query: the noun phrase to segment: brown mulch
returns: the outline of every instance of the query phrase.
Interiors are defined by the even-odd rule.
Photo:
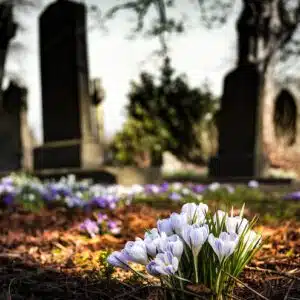
[[[132,205],[134,206],[120,208],[113,212],[107,212],[112,219],[121,220],[123,224],[121,235],[117,237],[109,235],[104,235],[91,239],[83,235],[78,228],[80,223],[87,217],[92,217],[92,213],[67,210],[60,208],[49,210],[42,210],[37,213],[30,213],[19,210],[12,212],[0,211],[0,299],[97,299],[163,299],[159,290],[154,288],[146,288],[141,285],[135,286],[136,280],[133,275],[126,272],[118,272],[113,275],[123,281],[106,280],[99,261],[102,251],[108,249],[121,249],[127,240],[134,240],[136,236],[143,236],[146,229],[154,227],[158,218],[170,216],[171,210],[155,208],[145,205]],[[290,220],[271,226],[258,226],[256,229],[261,231],[267,242],[248,269],[241,275],[241,280],[254,289],[262,293],[269,299],[288,299],[293,300],[300,299],[300,282],[294,278],[300,277],[300,222]],[[260,299],[247,288],[241,286],[237,288],[236,295],[244,299]],[[266,273],[265,269],[271,270]]]

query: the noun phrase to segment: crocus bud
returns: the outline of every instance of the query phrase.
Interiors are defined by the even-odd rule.
[[[233,233],[242,234],[248,225],[248,220],[244,218],[238,217],[240,216],[237,216],[233,217],[227,217],[225,221],[226,228],[229,233]]]
[[[184,228],[183,233],[183,238],[187,244],[191,249],[194,256],[198,255],[202,247],[208,238],[209,232],[208,226],[206,225],[200,227],[199,225],[188,225]]]
[[[239,240],[238,235],[234,233],[232,233],[222,232],[219,237],[219,238],[214,237],[213,233],[209,235],[208,241],[211,246],[212,247],[220,262],[220,263],[225,259],[229,257],[234,251],[235,247],[236,247]]]
[[[144,265],[148,264],[149,261],[148,258],[145,242],[141,240],[136,240],[138,241],[131,241],[127,242],[124,248],[125,251],[128,256],[132,262],[135,262]]]
[[[116,267],[120,267],[126,270],[128,270],[128,261],[123,253],[119,251],[114,251],[112,254],[111,253],[107,259],[107,262],[112,265]]]
[[[147,265],[147,271],[151,274],[155,276],[160,275],[172,275],[177,272],[179,263],[177,257],[173,256],[171,252],[167,251],[168,252],[157,254],[156,258]]]
[[[170,217],[171,225],[174,232],[179,235],[181,234],[183,228],[187,223],[187,215],[184,213],[179,214],[177,213],[172,213]]]
[[[184,245],[179,236],[177,235],[173,235],[169,237],[168,236],[167,243],[167,251],[170,251],[172,254],[173,255],[179,259],[177,260],[180,260],[184,249]]]

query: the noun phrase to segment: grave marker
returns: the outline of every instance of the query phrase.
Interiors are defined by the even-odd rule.
[[[86,29],[86,10],[84,4],[65,0],[58,0],[48,6],[41,16],[39,24],[40,30],[40,49],[42,96],[43,128],[44,136],[44,145],[35,149],[35,169],[78,168],[94,168],[102,164],[102,154],[98,136],[95,132],[92,116],[95,106],[90,95]]]

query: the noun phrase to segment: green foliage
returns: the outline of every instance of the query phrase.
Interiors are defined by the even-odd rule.
[[[153,157],[158,157],[166,148],[167,143],[171,143],[172,138],[167,130],[161,124],[160,120],[151,118],[149,114],[144,110],[140,108],[137,111],[139,118],[129,117],[121,132],[117,133],[111,147],[115,155],[115,160],[123,164],[135,165],[137,156],[142,153],[147,152],[151,153]]]
[[[202,90],[190,87],[186,79],[183,75],[175,76],[175,72],[170,63],[170,59],[166,58],[162,66],[158,83],[151,74],[144,72],[140,74],[140,82],[132,82],[129,96],[129,104],[127,108],[129,119],[126,123],[123,130],[116,137],[113,143],[113,147],[116,153],[116,159],[126,163],[130,163],[134,162],[133,155],[142,151],[149,151],[156,157],[160,156],[164,150],[168,150],[183,160],[195,161],[203,160],[203,156],[201,134],[204,130],[212,131],[214,124],[213,116],[218,108],[218,101],[211,93],[207,87]]]
[[[107,258],[111,253],[111,251],[105,250],[101,250],[99,254],[99,263],[100,269],[99,267],[100,276],[103,278],[107,278],[105,279],[110,280],[114,271],[114,268],[107,262]]]

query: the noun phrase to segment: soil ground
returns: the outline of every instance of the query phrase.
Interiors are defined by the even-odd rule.
[[[107,277],[102,257],[108,250],[121,249],[127,240],[134,240],[136,236],[143,236],[146,229],[155,227],[157,218],[168,216],[175,208],[155,208],[145,204],[135,204],[128,207],[119,208],[113,212],[107,212],[111,218],[121,220],[123,224],[121,234],[118,238],[110,235],[104,235],[91,239],[83,235],[79,230],[79,224],[87,217],[91,217],[93,212],[85,213],[81,211],[58,208],[50,210],[44,209],[35,214],[19,210],[11,212],[4,210],[0,212],[0,299],[82,299],[164,299],[159,290],[152,287],[145,287],[141,281],[129,272],[117,271],[113,274],[113,279]],[[296,220],[282,220],[278,223],[266,224],[259,225],[256,229],[262,231],[263,237],[267,241],[250,266],[242,275],[241,280],[270,299],[288,299],[293,300],[300,299],[300,282],[295,278],[300,276],[300,222]],[[260,299],[250,290],[239,286],[236,291],[237,299]],[[261,269],[274,270],[269,272],[261,271]]]

